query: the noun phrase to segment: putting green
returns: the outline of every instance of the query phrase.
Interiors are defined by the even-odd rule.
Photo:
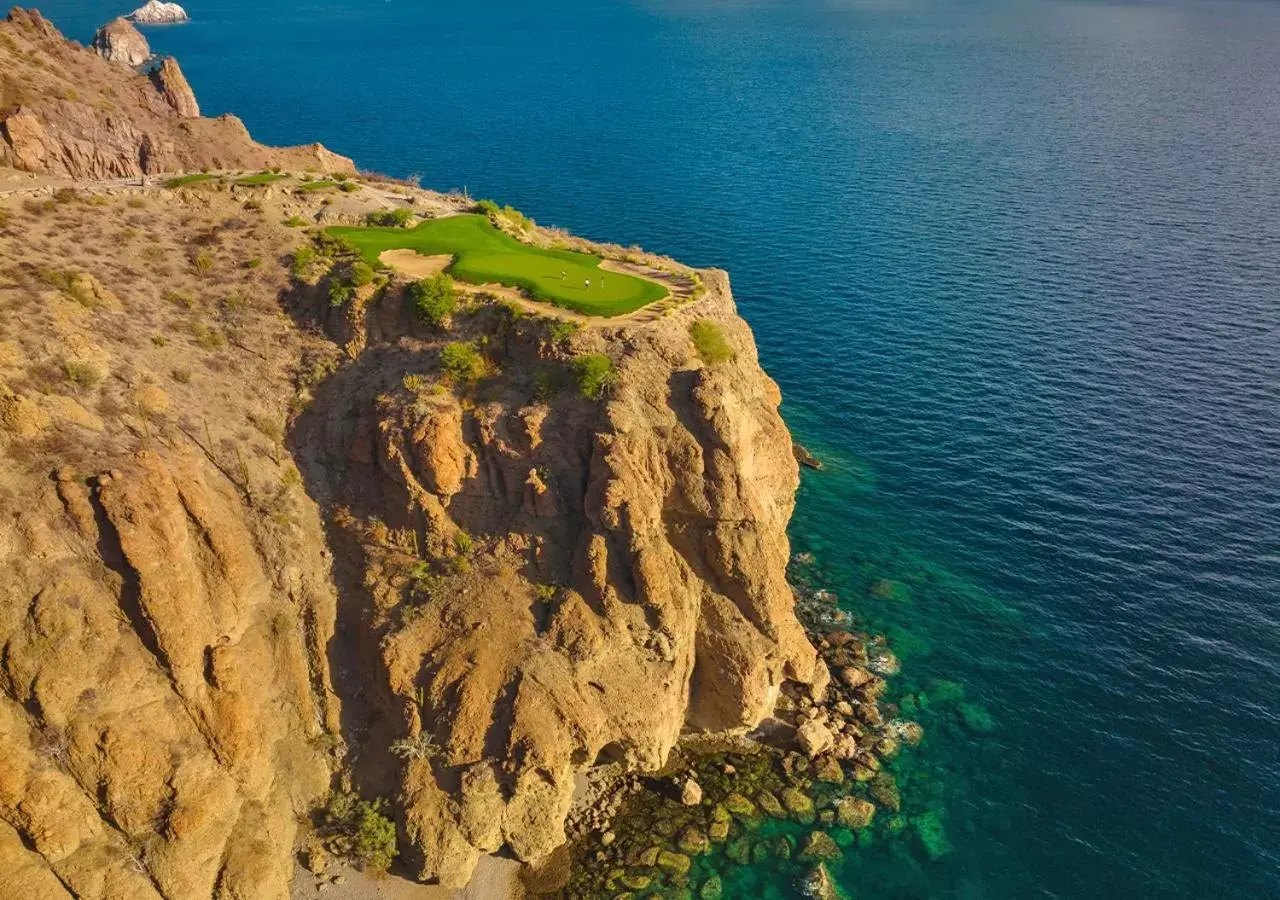
[[[369,263],[377,263],[380,254],[387,250],[410,249],[424,255],[452,255],[455,259],[447,271],[456,278],[471,283],[498,283],[526,290],[535,299],[547,301],[587,315],[610,317],[629,313],[668,296],[667,288],[653,281],[600,269],[601,258],[573,251],[544,249],[524,244],[496,228],[486,216],[470,214],[429,220],[412,229],[392,227],[330,227],[327,233],[349,239]]]

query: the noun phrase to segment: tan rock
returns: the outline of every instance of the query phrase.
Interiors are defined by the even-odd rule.
[[[811,720],[806,722],[797,729],[796,738],[801,749],[809,758],[814,758],[831,750],[834,745],[834,738],[830,730],[822,723],[816,720]]]
[[[132,23],[122,17],[118,17],[97,30],[91,44],[92,49],[106,60],[132,68],[140,66],[151,57],[151,51],[145,38]]]
[[[164,100],[181,118],[199,118],[200,114],[199,107],[193,92],[176,60],[168,56],[155,68],[151,70],[149,77]]]

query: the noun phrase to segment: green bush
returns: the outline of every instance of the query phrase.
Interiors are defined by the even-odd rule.
[[[736,355],[718,324],[708,319],[700,319],[690,325],[690,336],[702,361],[708,365],[732,360]]]
[[[488,367],[487,362],[474,342],[453,342],[443,348],[440,355],[441,366],[445,375],[454,383],[467,384],[475,382],[486,374]]]
[[[600,400],[617,379],[617,373],[612,361],[607,355],[597,353],[579,355],[573,361],[573,368],[578,380],[579,390],[584,397],[594,400]]]
[[[475,211],[491,218],[495,217],[498,213],[500,208],[497,203],[491,200],[478,200],[475,205]]]
[[[314,236],[314,242],[317,250],[320,254],[332,258],[337,258],[357,255],[359,251],[353,242],[348,237],[335,235],[326,232],[322,232]]]
[[[422,324],[438,328],[445,324],[457,307],[458,294],[454,281],[449,275],[442,273],[430,278],[420,280],[409,286],[409,295],[413,305],[416,318]]]
[[[310,247],[302,247],[295,253],[292,265],[292,273],[295,278],[301,279],[307,276],[316,260],[317,253]]]
[[[552,324],[550,333],[552,341],[558,344],[562,344],[568,341],[580,330],[580,326],[577,322],[571,321],[559,321]]]
[[[333,846],[356,861],[361,868],[373,871],[385,871],[397,856],[397,837],[395,824],[389,816],[389,804],[383,797],[373,801],[363,800],[353,793],[335,792],[330,796],[323,814],[324,823],[334,838]]]
[[[355,287],[363,287],[369,285],[374,279],[374,271],[372,267],[363,261],[357,261],[350,266],[349,279],[350,284]]]
[[[307,221],[299,216],[295,215],[284,221],[284,225],[293,228],[304,227],[307,225]]]
[[[343,306],[351,300],[355,293],[355,289],[350,285],[338,280],[334,280],[330,285],[328,293],[329,302],[331,307],[339,307]]]
[[[339,190],[343,192],[350,193],[360,190],[360,185],[349,181],[341,181],[338,185]]]
[[[399,207],[393,210],[389,210],[370,212],[366,218],[369,225],[379,226],[400,227],[406,226],[413,217],[412,211],[404,207]]]

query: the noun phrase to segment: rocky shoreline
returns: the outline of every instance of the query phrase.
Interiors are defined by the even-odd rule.
[[[884,700],[887,681],[900,667],[882,636],[847,630],[847,615],[835,607],[835,596],[826,590],[798,588],[797,609],[808,634],[834,678],[811,685],[786,684],[773,717],[748,734],[686,734],[662,770],[646,775],[600,770],[568,827],[571,842],[562,857],[535,874],[528,886],[533,895],[557,895],[565,898],[675,896],[710,900],[729,895],[724,876],[730,869],[770,863],[794,869],[795,888],[802,897],[833,898],[840,895],[827,867],[855,848],[871,844],[873,822],[887,835],[905,828],[898,784],[888,766],[905,747],[919,744],[924,730]],[[801,568],[813,560],[803,554],[793,562]]]

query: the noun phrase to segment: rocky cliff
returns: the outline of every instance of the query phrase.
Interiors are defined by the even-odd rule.
[[[416,323],[403,278],[384,272],[336,306],[327,287],[355,263],[343,248],[280,223],[353,220],[395,202],[434,216],[461,210],[461,199],[358,179],[330,198],[301,190],[303,165],[269,183],[220,176],[183,188],[72,183],[0,198],[0,759],[0,880],[6,896],[125,898],[284,898],[296,851],[331,786],[391,799],[405,871],[427,881],[462,885],[484,853],[535,861],[561,845],[578,776],[605,761],[641,771],[659,768],[683,732],[746,730],[771,713],[781,690],[821,693],[829,676],[794,616],[786,532],[799,475],[774,384],[760,369],[750,331],[736,314],[726,276],[647,258],[678,295],[662,315],[568,323],[476,290],[443,330]],[[149,82],[63,41],[39,15],[17,11],[0,28],[0,54],[54,53],[60,66],[34,66],[24,102],[2,119],[9,161],[86,177],[129,170],[131,136],[194,134],[208,119],[180,119]],[[574,380],[576,361],[606,356],[615,374],[603,395],[585,396]],[[441,366],[446,346],[463,342],[479,350],[477,378],[461,380]],[[689,336],[694,321],[714,324],[730,351],[704,362]],[[86,104],[127,87],[136,119]],[[241,137],[208,153],[279,154]],[[49,78],[75,79],[82,96],[52,99]],[[534,230],[528,240],[569,240]]]
[[[145,37],[125,18],[117,18],[97,30],[91,44],[92,49],[105,59],[132,68],[136,68],[148,60],[152,55]]]
[[[327,383],[294,435],[302,467],[331,516],[345,596],[362,604],[338,627],[362,638],[349,654],[362,662],[360,684],[377,698],[379,712],[362,727],[384,745],[405,738],[440,751],[406,760],[397,782],[406,831],[423,878],[463,884],[480,855],[504,848],[524,861],[538,858],[562,843],[576,775],[598,761],[621,760],[638,769],[657,769],[684,728],[722,730],[752,727],[771,712],[783,681],[826,680],[793,613],[786,533],[798,478],[789,435],[778,414],[779,391],[758,366],[750,331],[736,315],[724,275],[708,273],[708,292],[692,309],[639,327],[585,329],[566,344],[553,339],[549,322],[496,307],[470,317],[446,336],[405,335],[393,292],[354,332],[362,335],[354,361]],[[469,338],[485,343],[497,371],[477,396],[442,391],[435,360],[442,341]],[[588,401],[570,391],[547,396],[545,380],[580,354],[595,352],[615,359],[619,375],[607,402]],[[736,353],[736,359],[709,367],[699,360],[687,331],[695,317],[719,323]]]
[[[79,179],[109,179],[206,168],[257,168],[274,166],[325,171],[355,171],[352,163],[317,144],[298,148],[269,148],[254,142],[236,117],[200,118],[196,99],[175,61],[165,60],[151,76],[135,73],[63,38],[38,12],[14,8],[0,25],[0,165]]]

